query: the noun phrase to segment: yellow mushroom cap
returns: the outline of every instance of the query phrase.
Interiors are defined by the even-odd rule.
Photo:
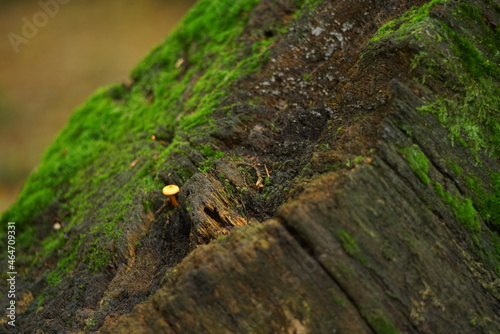
[[[180,189],[177,185],[168,185],[164,187],[162,191],[163,194],[169,196],[174,195],[178,193]]]

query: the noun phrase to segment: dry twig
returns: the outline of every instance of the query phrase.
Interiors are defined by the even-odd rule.
[[[261,174],[257,166],[244,162],[238,162],[235,164],[240,165],[245,165],[251,167],[255,170],[257,177],[256,187],[260,190],[260,188],[264,187],[263,180],[263,179],[261,176]]]

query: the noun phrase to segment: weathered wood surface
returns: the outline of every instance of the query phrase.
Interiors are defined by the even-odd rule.
[[[210,127],[185,125],[193,110],[179,110],[177,129],[158,123],[153,144],[138,141],[131,145],[150,150],[155,167],[138,170],[134,165],[148,166],[144,157],[97,183],[85,183],[85,190],[102,187],[87,201],[96,207],[66,229],[68,242],[45,257],[46,263],[24,264],[30,277],[23,279],[19,289],[33,300],[18,317],[21,333],[381,333],[495,333],[500,331],[500,211],[500,173],[499,56],[498,27],[500,8],[496,1],[321,1],[301,9],[295,1],[262,1],[248,11],[248,22],[238,37],[238,57],[248,56],[254,42],[272,38],[267,56],[258,62],[259,69],[233,81],[211,116]],[[181,49],[182,59],[170,64],[169,52],[154,51],[155,64],[136,75],[130,90],[140,87],[153,107],[166,88],[155,82],[174,68],[187,87],[180,100],[203,93],[191,89],[202,80],[204,72],[190,72],[196,61],[188,55],[201,46],[195,41]],[[107,195],[106,188],[132,182],[139,173],[159,187],[149,192],[126,187],[133,194],[121,216],[114,211],[125,194]],[[41,227],[55,217],[66,216],[63,197],[32,217],[31,223]],[[57,266],[68,252],[79,256],[72,270],[54,284],[47,277]],[[160,184],[180,184],[179,207],[173,207],[160,193]],[[99,214],[108,206],[120,234],[99,228],[110,222]],[[99,266],[90,260],[103,249],[111,255]],[[111,92],[117,103],[133,104],[117,91]],[[50,234],[50,227],[34,229],[40,240]],[[69,181],[60,192],[78,193]],[[85,172],[101,175],[96,163]],[[83,208],[69,207],[72,214]],[[84,233],[97,239],[80,237]]]

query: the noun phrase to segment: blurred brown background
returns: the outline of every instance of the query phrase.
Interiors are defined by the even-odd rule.
[[[66,122],[74,109],[83,102],[99,86],[128,81],[128,74],[153,46],[159,44],[192,6],[195,0],[40,0],[8,1],[0,0],[0,213],[4,211],[14,200],[28,174],[38,163],[45,149]],[[27,21],[34,24],[35,30],[25,27]],[[46,3],[45,9],[40,3]]]

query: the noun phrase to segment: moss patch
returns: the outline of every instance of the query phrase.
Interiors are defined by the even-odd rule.
[[[431,7],[439,3],[445,3],[449,0],[433,0],[428,3],[420,7],[416,6],[406,13],[399,18],[394,20],[390,21],[382,26],[372,38],[370,42],[376,42],[382,39],[387,37],[399,39],[405,39],[408,35],[412,33],[416,26],[420,24],[421,21],[428,19],[429,15],[429,11]],[[394,34],[397,32],[396,37]]]
[[[435,53],[416,57],[415,61],[424,69],[426,73],[421,80],[440,80],[444,73],[449,74],[453,79],[452,95],[441,95],[434,101],[421,108],[422,112],[435,114],[443,125],[449,129],[451,140],[469,148],[473,154],[477,156],[479,151],[483,150],[496,157],[500,157],[500,103],[498,97],[500,93],[500,87],[498,83],[500,79],[500,46],[498,32],[493,32],[486,24],[480,25],[481,32],[475,35],[485,36],[482,41],[477,41],[473,36],[479,22],[484,22],[477,9],[467,4],[456,5],[454,12],[457,18],[464,26],[470,26],[470,32],[464,31],[457,32],[443,22],[433,21],[430,27],[434,27],[435,39],[441,40],[452,47],[446,49],[437,47],[431,48]],[[430,39],[424,42],[431,43]]]
[[[348,232],[344,230],[340,230],[336,235],[342,246],[346,253],[350,255],[355,258],[363,264],[367,264],[367,259],[361,255],[361,253],[360,248],[356,239],[351,236]]]
[[[151,215],[158,210],[158,198],[156,194],[164,185],[165,175],[181,185],[198,170],[207,171],[214,167],[214,160],[222,158],[224,154],[212,141],[210,135],[214,130],[211,119],[212,113],[218,110],[229,112],[228,102],[223,99],[237,80],[256,71],[267,56],[266,51],[274,38],[244,35],[250,12],[258,4],[259,0],[201,0],[192,10],[177,29],[132,72],[133,83],[129,86],[116,85],[100,89],[85,103],[75,111],[68,123],[45,153],[37,170],[30,175],[17,201],[1,218],[1,222],[16,221],[19,263],[26,264],[27,278],[32,270],[45,279],[48,289],[46,294],[56,298],[57,292],[53,289],[71,278],[78,264],[83,263],[90,275],[100,272],[112,261],[117,248],[125,244],[123,233],[132,227],[141,225],[146,215]],[[58,234],[51,228],[55,221],[63,223],[64,228]],[[189,250],[178,250],[179,258]],[[0,237],[4,238],[5,230],[1,229]],[[193,153],[197,154],[196,159],[190,159]],[[182,163],[183,159],[195,168]]]
[[[359,247],[356,240],[345,231],[343,230],[342,230],[337,233],[337,237],[341,243],[342,246],[346,252],[350,255],[354,255],[360,252]]]
[[[442,185],[437,182],[433,182],[433,186],[435,191],[451,208],[454,214],[457,218],[469,231],[477,233],[481,231],[481,226],[476,209],[474,208],[473,201],[469,198],[464,198],[452,195],[444,190]]]
[[[410,167],[417,175],[424,184],[430,184],[430,179],[428,175],[429,169],[429,161],[428,159],[418,146],[414,144],[412,146],[400,149],[400,153],[402,153],[404,157],[407,161]]]
[[[268,46],[274,43],[274,37],[285,31],[287,22],[307,6],[315,6],[320,1],[308,1],[283,6],[283,12],[272,17],[287,16],[268,23],[279,34],[261,35],[258,28],[247,29],[250,14],[259,0],[200,0],[179,27],[132,72],[133,84],[111,86],[100,89],[84,104],[75,111],[69,122],[45,153],[36,172],[32,173],[18,200],[1,218],[2,222],[17,221],[20,260],[24,266],[27,288],[38,282],[37,290],[49,299],[58,299],[69,315],[82,306],[84,292],[86,305],[92,303],[96,313],[94,326],[99,327],[110,312],[125,312],[125,308],[144,299],[160,285],[158,278],[190,252],[190,226],[179,212],[190,207],[173,208],[166,205],[161,190],[165,182],[183,185],[195,172],[211,172],[216,160],[224,157],[226,147],[212,135],[216,130],[212,118],[213,113],[229,115],[244,102],[226,99],[236,85],[241,85],[241,79],[255,72],[267,57]],[[126,275],[115,269],[123,264],[136,266],[135,270],[141,270],[141,281],[132,297],[125,302],[97,305],[102,296],[102,283],[89,279],[84,288],[81,282],[98,274],[109,279],[113,274],[118,282]],[[41,320],[51,310],[47,307],[36,316]],[[55,232],[52,227],[54,222],[60,222],[64,228]],[[71,300],[62,297],[63,290],[72,291]],[[251,22],[256,26],[264,21],[254,17]],[[233,185],[226,183],[226,190],[236,191]],[[71,320],[70,326],[77,326],[78,320]],[[272,186],[269,179],[265,183],[270,191]],[[124,290],[130,288],[123,283]]]
[[[378,334],[400,334],[400,332],[386,314],[385,314],[380,310],[374,310],[376,311],[363,312],[363,316],[367,321],[372,329]]]
[[[401,18],[385,25],[370,42],[370,47],[374,48],[379,43],[388,42],[398,44],[403,48],[406,42],[415,53],[411,64],[411,70],[416,78],[415,83],[416,89],[426,92],[427,103],[418,110],[423,113],[435,115],[438,120],[449,132],[449,139],[452,146],[459,145],[466,150],[479,166],[489,175],[489,179],[466,172],[470,169],[465,162],[448,160],[446,164],[458,181],[470,190],[465,193],[452,193],[444,188],[442,183],[432,180],[429,174],[429,160],[420,149],[414,145],[401,150],[409,165],[423,183],[432,185],[433,190],[448,206],[452,212],[468,231],[474,252],[498,274],[500,270],[497,244],[500,221],[499,208],[499,185],[498,172],[483,162],[486,156],[496,159],[500,158],[500,61],[500,30],[488,24],[488,19],[490,7],[478,5],[474,6],[466,2],[454,3],[443,1],[432,1],[425,5],[411,10]],[[495,10],[499,9],[498,5],[490,4]],[[450,8],[449,12],[442,10],[445,6]]]
[[[435,19],[431,12],[438,5],[442,5],[449,1],[432,1],[421,7],[415,7],[402,17],[383,26],[371,41],[371,45],[375,46],[377,41],[389,40],[396,42],[408,41],[408,36],[412,36],[414,47],[422,50],[414,57],[412,66],[414,70],[418,69],[421,83],[433,88],[444,86],[440,91],[449,91],[449,94],[443,94],[421,108],[422,112],[435,114],[443,125],[449,130],[452,144],[458,143],[467,147],[476,155],[482,149],[497,157],[500,153],[500,106],[498,98],[500,91],[498,82],[500,78],[500,37],[498,29],[492,29],[486,23],[480,8],[464,3],[453,5],[454,19],[460,22],[460,30],[455,29],[443,20]],[[480,41],[474,36],[481,36]]]
[[[114,217],[128,215],[131,201],[161,187],[161,183],[157,178],[157,171],[165,169],[165,163],[173,153],[184,152],[182,145],[210,132],[210,114],[218,108],[226,91],[236,79],[256,70],[271,39],[256,40],[250,49],[243,47],[243,41],[237,41],[245,26],[247,14],[257,4],[258,0],[236,1],[220,0],[216,1],[202,1],[191,11],[177,30],[161,45],[152,52],[132,73],[134,84],[129,87],[119,85],[101,89],[73,114],[68,124],[44,155],[41,163],[36,172],[31,174],[22,191],[17,202],[2,216],[1,222],[16,221],[20,236],[19,246],[29,248],[37,234],[32,224],[35,218],[49,229],[56,214],[61,214],[69,226],[79,225],[92,216],[97,220],[97,228],[105,230],[102,236],[107,237],[121,224]],[[220,153],[206,147],[204,151],[208,157],[220,157]],[[108,198],[114,199],[105,208],[101,203]],[[247,50],[243,56],[240,50]]]

